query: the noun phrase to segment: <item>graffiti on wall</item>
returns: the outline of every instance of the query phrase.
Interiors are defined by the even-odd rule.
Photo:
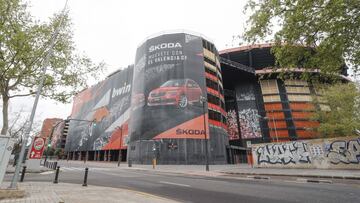
[[[300,142],[290,142],[292,143],[271,144],[260,147],[258,147],[256,151],[257,161],[258,163],[281,164],[288,165],[286,164],[293,163],[293,164],[300,163],[311,163],[310,158],[310,154],[306,143]]]
[[[327,156],[332,164],[337,164],[341,163],[346,164],[359,164],[360,160],[360,139],[356,139],[354,140],[348,140],[350,141],[342,140],[337,141],[330,143],[328,151]]]
[[[236,112],[234,109],[228,111],[226,116],[227,130],[229,137],[230,141],[231,140],[239,139],[239,135],[238,124]]]
[[[260,117],[258,113],[257,106],[255,98],[255,92],[254,87],[252,83],[243,83],[242,85],[237,87],[236,90],[236,98],[239,120],[241,138],[244,139],[260,138],[261,136],[261,131],[259,117]]]
[[[339,139],[334,138],[330,139],[319,139],[300,141],[296,141],[280,143],[274,143],[256,144],[252,146],[252,153],[255,167],[279,167],[302,168],[315,168],[360,169],[360,138],[348,137]]]
[[[241,134],[242,139],[255,138],[261,137],[261,133],[259,119],[258,112],[256,109],[252,109],[248,108],[250,109],[244,109],[240,111],[239,112],[239,119]]]

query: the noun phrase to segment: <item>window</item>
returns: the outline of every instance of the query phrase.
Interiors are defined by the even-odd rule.
[[[309,87],[305,86],[307,87],[295,86],[286,86],[286,89],[287,93],[299,93],[310,94],[310,90]]]
[[[206,67],[205,68],[205,72],[206,72],[216,77],[217,76],[216,72]]]
[[[221,122],[222,121],[222,117],[220,113],[215,111],[209,110],[209,119],[214,120]]]
[[[309,95],[288,95],[288,100],[291,101],[297,101],[306,102],[310,102],[312,101],[312,97]]]
[[[291,80],[285,80],[284,82],[286,86],[308,86],[308,82],[303,80],[298,80],[295,79]]]
[[[277,84],[277,81],[275,80],[261,80],[260,82],[262,93],[263,94],[278,94],[279,92]]]
[[[215,54],[210,51],[207,49],[203,49],[204,55],[205,57],[204,58],[205,60],[208,59],[212,60],[216,67],[215,58]]]
[[[280,102],[281,100],[279,95],[265,95],[267,96],[263,96],[264,103],[271,102]]]
[[[210,94],[207,94],[207,96],[208,102],[216,105],[220,105],[219,104],[220,99],[217,97]]]
[[[215,82],[211,80],[206,78],[206,86],[211,88],[215,90],[218,90],[219,89],[218,86],[217,82]]]
[[[216,63],[212,60],[211,60],[208,58],[204,58],[204,61],[212,65],[212,67],[213,65],[216,70],[215,66],[216,68]]]

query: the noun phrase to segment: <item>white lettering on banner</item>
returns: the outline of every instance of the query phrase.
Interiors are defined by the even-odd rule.
[[[178,42],[174,43],[163,43],[155,45],[150,46],[149,48],[149,52],[151,52],[162,49],[171,48],[175,48],[179,47],[180,48],[182,47],[180,43]]]
[[[130,92],[131,86],[132,85],[128,84],[125,82],[123,86],[117,89],[115,88],[113,88],[112,97],[113,98],[117,96],[121,96],[122,95]]]

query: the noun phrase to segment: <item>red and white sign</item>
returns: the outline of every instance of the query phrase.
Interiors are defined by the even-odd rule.
[[[35,137],[33,142],[32,145],[29,157],[29,159],[41,159],[43,152],[45,148],[45,144],[46,138],[39,137]]]

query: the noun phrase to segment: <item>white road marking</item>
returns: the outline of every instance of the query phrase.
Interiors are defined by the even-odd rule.
[[[163,181],[159,181],[159,183],[167,184],[172,185],[180,186],[185,187],[192,187],[189,185],[176,183]]]

